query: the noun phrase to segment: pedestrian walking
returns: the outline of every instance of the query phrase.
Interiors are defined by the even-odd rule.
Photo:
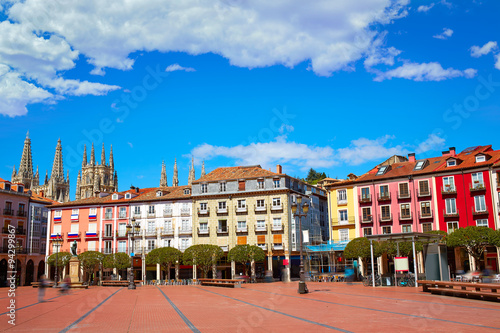
[[[42,275],[39,282],[40,282],[38,288],[38,301],[40,302],[44,302],[45,290],[48,285],[48,282],[45,275]]]

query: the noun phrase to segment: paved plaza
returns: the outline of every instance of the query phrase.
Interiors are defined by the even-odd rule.
[[[15,326],[9,324],[8,307],[11,299],[6,288],[0,290],[2,317],[0,324],[0,331],[17,332],[215,332],[314,332],[327,331],[356,332],[402,332],[406,331],[449,332],[484,332],[500,330],[500,303],[471,300],[453,297],[437,296],[421,292],[421,288],[365,287],[360,284],[330,283],[308,283],[310,293],[305,295],[296,294],[297,282],[287,283],[276,282],[268,284],[247,284],[235,289],[195,286],[143,286],[133,290],[116,287],[92,287],[87,290],[74,290],[68,295],[61,296],[57,290],[48,288],[43,304],[37,302],[38,290],[30,287],[21,287],[16,290]]]

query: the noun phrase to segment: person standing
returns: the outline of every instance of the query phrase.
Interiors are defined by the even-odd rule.
[[[45,290],[45,289],[48,285],[48,282],[45,275],[42,275],[39,282],[40,282],[38,288],[38,302],[44,302]]]

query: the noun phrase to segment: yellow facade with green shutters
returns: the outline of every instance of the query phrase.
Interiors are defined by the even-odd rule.
[[[356,202],[357,196],[355,196],[356,187],[351,185],[342,186],[342,183],[335,183],[334,187],[329,185],[328,192],[328,199],[330,214],[330,240],[335,242],[352,240],[357,237],[356,224],[357,200]]]

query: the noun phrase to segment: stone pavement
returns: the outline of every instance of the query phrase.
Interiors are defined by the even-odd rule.
[[[87,290],[74,290],[68,295],[60,296],[57,290],[49,288],[45,296],[46,302],[37,303],[37,289],[22,286],[16,290],[16,309],[15,326],[9,324],[8,309],[10,299],[7,288],[0,289],[0,331],[17,332],[190,332],[316,332],[330,331],[353,332],[491,332],[500,330],[500,303],[479,301],[421,293],[421,288],[365,287],[360,284],[348,285],[344,283],[308,283],[310,294],[297,295],[297,282],[288,283],[277,282],[269,284],[245,284],[242,288],[232,289],[216,287],[186,286],[145,286],[132,290],[115,287],[92,287]]]

